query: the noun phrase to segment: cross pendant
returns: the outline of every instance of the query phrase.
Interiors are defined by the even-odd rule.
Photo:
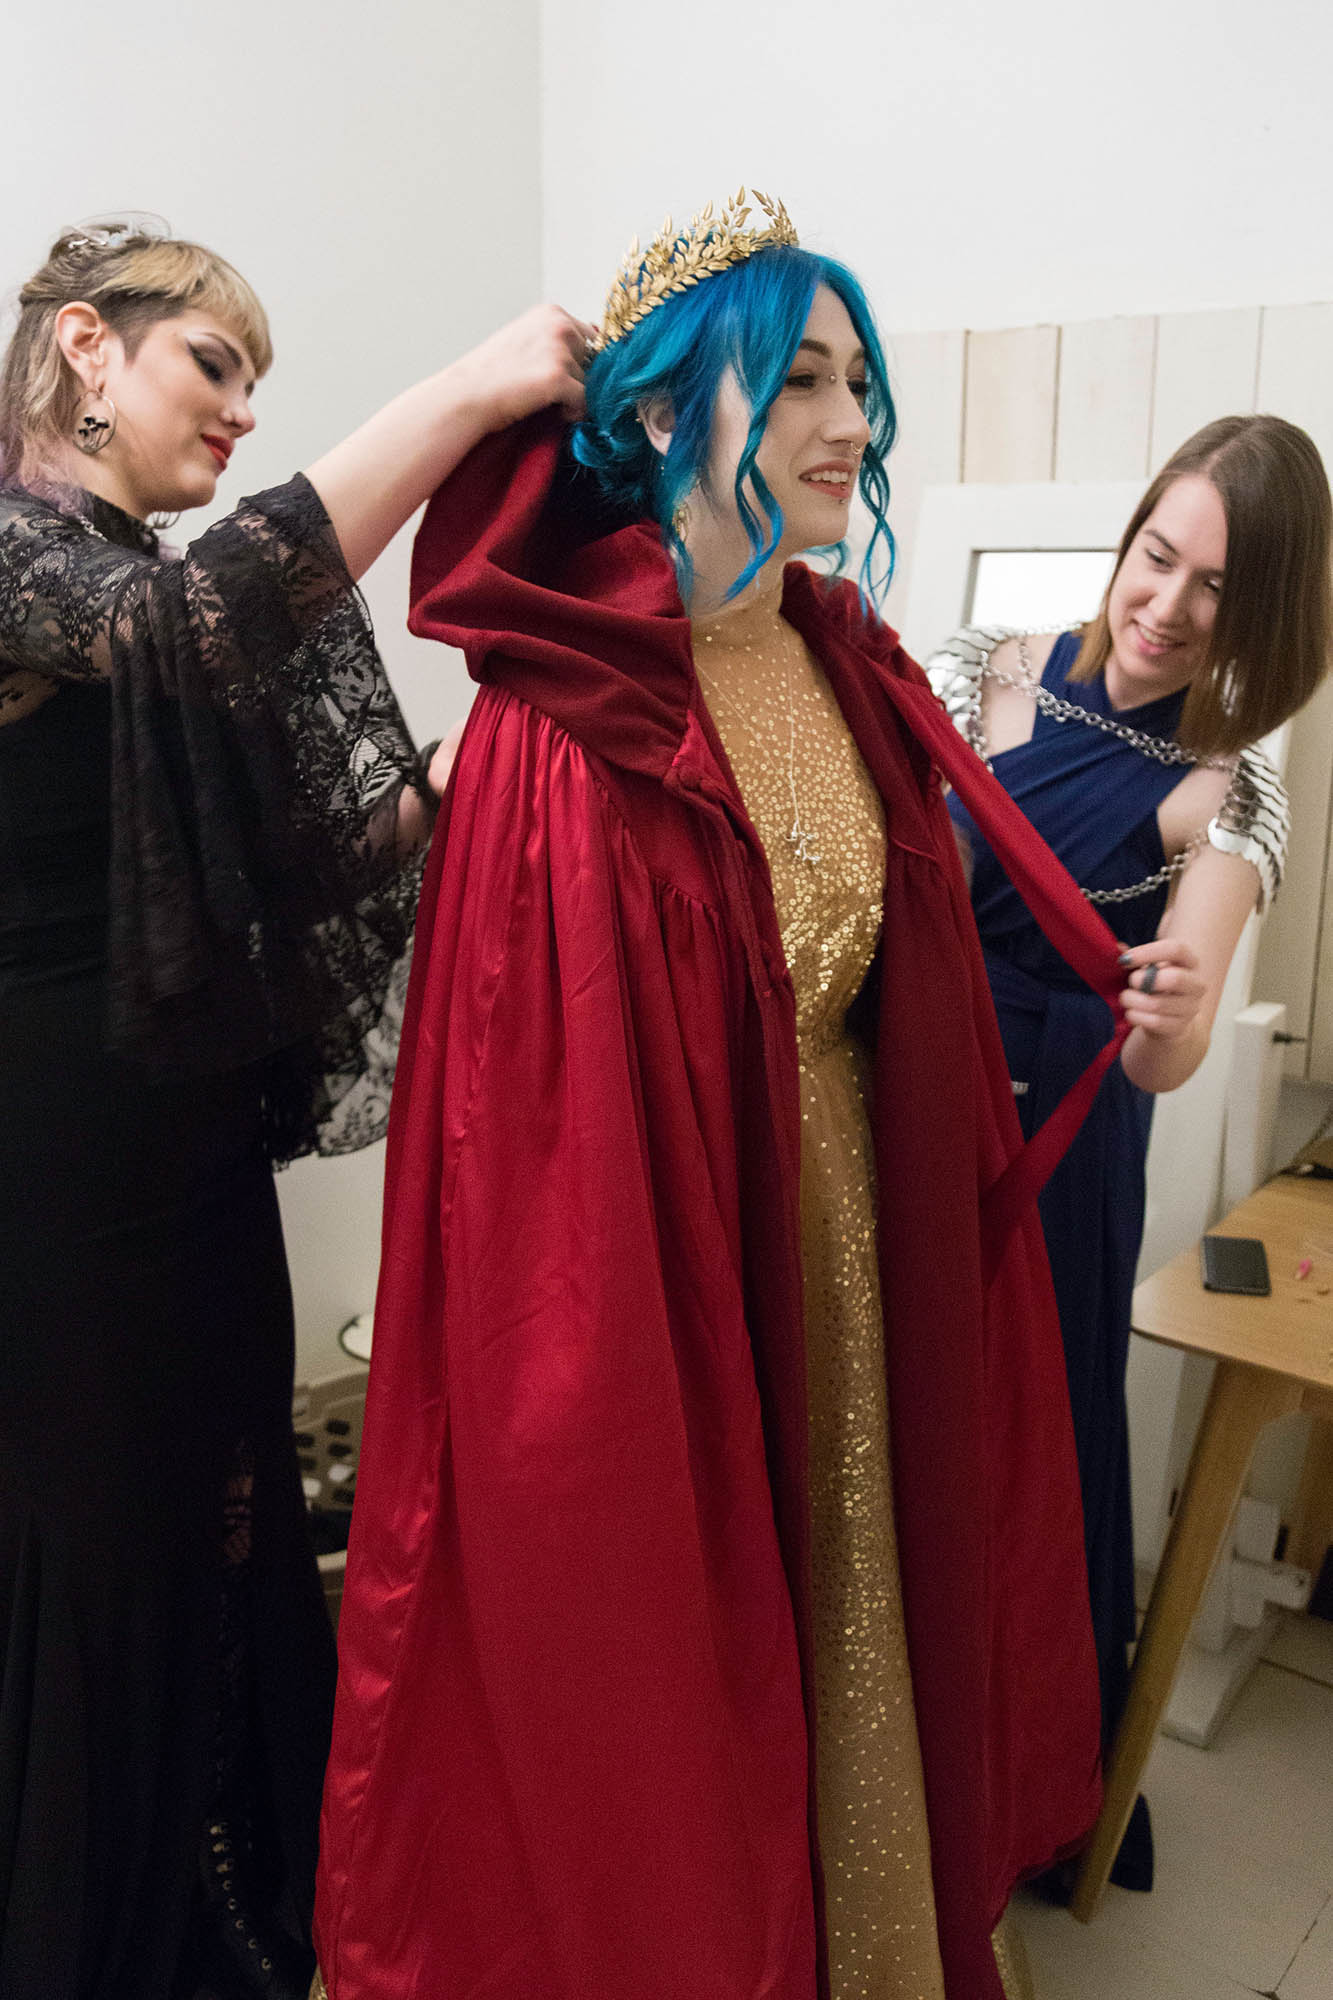
[[[797,859],[812,866],[816,866],[820,863],[821,855],[814,847],[810,836],[797,818],[793,823],[787,837],[795,851]]]

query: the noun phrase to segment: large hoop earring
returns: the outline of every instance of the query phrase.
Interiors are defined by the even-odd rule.
[[[101,391],[89,391],[81,398],[76,406],[72,440],[85,455],[95,455],[103,450],[115,435],[118,421],[118,413],[112,400]]]

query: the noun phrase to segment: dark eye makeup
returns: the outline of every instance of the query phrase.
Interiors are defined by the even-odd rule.
[[[192,355],[203,374],[212,382],[219,385],[224,381],[225,371],[221,364],[206,352],[191,342],[189,346]]]

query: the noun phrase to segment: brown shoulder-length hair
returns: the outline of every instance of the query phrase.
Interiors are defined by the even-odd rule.
[[[60,352],[55,331],[56,316],[64,305],[83,301],[95,307],[132,359],[151,324],[194,310],[211,313],[239,336],[259,377],[271,366],[272,348],[267,316],[252,288],[228,262],[200,244],[153,233],[130,222],[108,222],[67,229],[55,242],[44,265],[19,289],[18,320],[0,369],[0,475],[24,483],[49,477],[68,439],[83,387]]]
[[[1232,755],[1280,725],[1306,703],[1329,667],[1333,633],[1333,504],[1321,455],[1305,431],[1273,414],[1223,417],[1200,429],[1177,450],[1152,481],[1127,525],[1100,613],[1086,628],[1071,679],[1088,682],[1104,671],[1112,647],[1107,611],[1111,588],[1131,546],[1171,483],[1188,474],[1206,477],[1221,497],[1227,528],[1226,558],[1206,662],[1189,686],[1177,734],[1181,745],[1199,757]]]

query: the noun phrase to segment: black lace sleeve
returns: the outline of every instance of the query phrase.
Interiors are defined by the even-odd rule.
[[[411,934],[419,870],[398,855],[396,802],[404,782],[420,786],[419,764],[326,514],[310,482],[300,478],[244,501],[176,558],[163,558],[142,526],[94,501],[83,516],[11,487],[0,494],[0,661],[19,674],[110,681],[112,718],[112,851],[109,973],[111,1046],[150,1063],[199,1070],[267,1063],[271,1152],[276,1160],[367,1143],[383,1128],[393,1050],[392,1022]]]

